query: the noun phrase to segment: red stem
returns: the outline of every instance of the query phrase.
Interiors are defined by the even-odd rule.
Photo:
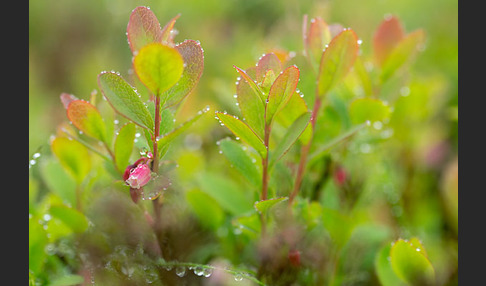
[[[293,190],[289,197],[289,205],[291,205],[294,199],[297,195],[300,189],[307,160],[308,153],[311,147],[312,137],[308,143],[301,148],[301,158],[299,164],[295,182]],[[319,110],[322,102],[318,94],[316,92],[316,96],[312,113],[310,121],[312,125],[313,129],[314,129],[317,116]]]
[[[268,167],[269,151],[268,153],[269,148],[270,128],[271,130],[270,125],[265,124],[264,144],[266,148],[266,153],[265,158],[262,158],[262,166],[263,170],[262,179],[262,187],[261,200],[265,200],[267,199],[268,187],[268,178],[269,180],[268,173]]]

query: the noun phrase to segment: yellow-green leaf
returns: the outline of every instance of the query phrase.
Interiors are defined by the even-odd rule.
[[[158,43],[152,43],[142,47],[134,58],[133,63],[134,69],[140,80],[154,95],[159,96],[164,92],[176,84],[180,79],[184,69],[184,61],[181,55],[177,49]]]
[[[89,172],[91,168],[91,162],[90,158],[89,153],[85,146],[78,142],[64,137],[56,137],[51,143],[51,147],[54,154],[59,160],[64,169],[73,177],[78,184],[80,184]]]
[[[116,166],[120,172],[124,172],[125,168],[129,165],[129,161],[133,148],[135,136],[135,125],[132,123],[128,123],[121,127],[115,140],[114,151]]]
[[[391,262],[392,268],[399,278],[412,285],[434,285],[435,273],[433,266],[424,254],[420,250],[420,249],[411,243],[401,239],[399,239],[394,244],[390,252]]]

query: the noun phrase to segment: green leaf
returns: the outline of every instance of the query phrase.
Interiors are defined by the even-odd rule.
[[[259,215],[254,210],[253,213],[244,215],[236,218],[232,220],[232,223],[234,227],[239,229],[244,234],[248,235],[251,239],[256,239],[258,234],[261,232],[261,221]]]
[[[174,47],[182,56],[185,66],[182,75],[177,83],[161,95],[162,106],[165,108],[175,105],[187,96],[196,86],[203,72],[204,66],[204,55],[203,50],[198,41],[191,40],[187,40]]]
[[[198,111],[197,115],[179,125],[178,127],[171,131],[165,134],[163,134],[158,137],[157,138],[160,149],[163,150],[165,146],[166,146],[186,130],[195,122],[206,112],[209,111],[209,107],[206,107],[203,111]],[[162,157],[165,154],[161,153],[158,157]]]
[[[42,269],[46,255],[45,248],[48,242],[47,234],[42,225],[38,221],[40,220],[34,218],[29,218],[29,269],[36,274],[40,273]]]
[[[355,62],[354,69],[354,70],[361,82],[361,85],[365,94],[365,96],[369,96],[373,95],[373,84],[371,80],[369,72],[366,70],[365,66],[361,57],[358,57]]]
[[[240,144],[228,138],[218,141],[219,147],[222,153],[239,172],[251,183],[255,186],[260,186],[261,182],[261,176],[255,165],[250,157],[243,149]]]
[[[267,96],[259,87],[255,81],[255,80],[250,77],[247,72],[246,72],[239,68],[235,66],[233,66],[239,73],[241,77],[245,80],[248,85],[253,92],[255,94],[259,96],[261,101],[262,101],[262,105],[266,103]],[[255,72],[256,74],[256,70],[255,68]],[[239,82],[239,81],[240,80],[236,81]]]
[[[382,70],[380,76],[381,81],[384,82],[388,79],[401,67],[415,55],[418,50],[418,47],[424,42],[425,38],[425,32],[420,29],[416,31],[409,34],[398,43],[387,58],[383,65]]]
[[[256,88],[251,85],[245,78],[239,77],[236,84],[236,92],[238,105],[240,109],[242,115],[246,122],[257,134],[260,138],[264,138],[264,133],[265,123],[264,119],[265,113],[265,106],[261,99],[261,95]]]
[[[382,101],[378,99],[368,98],[360,98],[352,101],[349,108],[349,113],[352,123],[359,124],[368,121],[372,122],[379,121],[384,121],[390,118],[391,112],[390,107]]]
[[[199,190],[196,189],[186,192],[186,199],[189,204],[194,212],[197,216],[203,225],[215,230],[221,225],[224,219],[224,212],[223,210],[216,201],[216,200],[207,194]]]
[[[368,125],[364,123],[359,125],[358,125],[351,128],[345,132],[338,136],[334,138],[330,141],[323,145],[321,145],[317,146],[315,151],[309,155],[308,161],[309,163],[319,158],[325,154],[327,153],[327,151],[339,143],[340,143],[347,139],[358,132],[360,130],[364,128],[364,127]]]
[[[88,150],[80,143],[76,141],[69,139],[65,137],[56,137],[51,143],[51,147],[54,154],[59,160],[64,169],[73,177],[78,184],[80,184],[89,172],[91,168],[91,161]]]
[[[414,245],[404,240],[400,239],[393,244],[390,253],[392,268],[399,278],[408,283],[415,285],[433,285],[435,278],[435,272],[433,266],[424,254]]]
[[[106,133],[104,121],[96,107],[92,105],[88,102],[81,100],[75,100],[70,102],[67,108],[67,115],[69,119],[78,129],[82,131],[87,135],[106,143]]]
[[[295,121],[288,129],[284,136],[279,142],[277,146],[274,151],[270,153],[270,157],[269,168],[271,169],[276,162],[283,156],[287,153],[290,148],[296,141],[306,128],[310,121],[311,116],[311,112],[306,112],[299,117]]]
[[[403,286],[407,284],[400,280],[393,270],[391,265],[391,261],[390,254],[391,246],[392,245],[388,244],[383,247],[380,250],[377,254],[375,258],[375,269],[376,273],[381,285],[386,286]]]
[[[254,203],[254,207],[258,212],[262,214],[267,213],[269,209],[270,209],[277,204],[284,201],[288,200],[288,197],[279,197],[281,198],[276,198],[265,200],[257,201]]]
[[[180,79],[184,69],[184,59],[177,49],[158,43],[152,43],[142,47],[134,58],[133,63],[134,69],[140,80],[155,96],[159,96],[177,83]]]
[[[98,84],[103,94],[114,109],[120,114],[138,125],[151,131],[154,127],[154,121],[148,110],[133,87],[128,84],[121,76],[113,72],[103,72],[98,75]]]
[[[266,124],[270,125],[272,121],[274,116],[287,104],[291,97],[295,92],[299,78],[300,73],[299,69],[295,66],[290,66],[281,73],[276,79],[272,85],[270,91],[269,90],[268,102],[266,106]]]
[[[217,112],[216,114],[223,124],[237,137],[244,141],[252,147],[259,153],[262,158],[266,156],[267,151],[265,146],[261,138],[247,125],[242,121],[238,119],[231,115],[226,114]]]
[[[374,57],[379,67],[382,67],[384,63],[389,56],[392,51],[399,42],[403,39],[405,34],[402,25],[397,17],[393,16],[384,19],[376,31],[373,38],[373,47]]]
[[[318,96],[322,98],[345,77],[352,66],[353,66],[359,50],[358,39],[354,31],[349,29],[343,31],[334,37],[329,44],[327,49],[323,53],[319,67],[318,82]]]
[[[132,123],[128,123],[121,127],[115,140],[114,151],[116,166],[120,172],[124,172],[125,168],[129,165],[129,160],[133,149],[135,136],[135,125]]]
[[[303,114],[309,111],[307,105],[305,101],[297,91],[291,97],[289,101],[280,112],[276,115],[275,119],[278,123],[287,128],[291,125]],[[301,135],[298,140],[304,145],[308,143],[311,139],[313,134],[312,135],[313,129],[310,123]]]
[[[127,37],[130,49],[131,49],[132,53],[135,53],[143,47],[148,44],[162,41],[162,32],[159,21],[153,12],[147,7],[139,6],[132,10],[127,27]]]
[[[244,191],[233,181],[221,175],[214,173],[206,172],[204,173],[200,173],[197,177],[197,181],[202,191],[210,196],[224,209],[234,215],[244,214],[252,209],[252,203],[249,198],[246,197]]]
[[[322,208],[322,219],[324,226],[328,231],[334,244],[335,244],[338,249],[345,245],[349,238],[350,238],[353,227],[353,220],[349,217],[343,214],[336,210],[327,208]]]
[[[76,183],[74,179],[64,170],[59,161],[52,158],[43,161],[42,168],[40,168],[42,178],[50,192],[51,192],[57,195],[64,201],[72,205],[76,205],[75,191],[76,187]]]
[[[64,286],[79,285],[84,283],[84,279],[82,276],[73,274],[68,274],[61,277],[55,279],[48,285],[51,286]]]
[[[57,218],[69,227],[76,233],[81,233],[85,231],[88,227],[88,221],[86,217],[82,213],[75,209],[62,205],[52,205],[49,210],[49,212],[52,216]]]

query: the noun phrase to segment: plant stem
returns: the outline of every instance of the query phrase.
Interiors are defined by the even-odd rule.
[[[151,168],[153,172],[158,173],[159,162],[158,149],[158,142],[157,138],[160,132],[160,97],[158,94],[155,98],[155,122],[153,140],[153,159]],[[154,210],[154,230],[159,246],[161,253],[161,257],[163,257],[162,244],[161,246],[162,240],[162,235],[160,221],[161,206],[159,200],[160,197],[158,197],[152,201]]]
[[[82,201],[81,192],[81,187],[77,182],[75,190],[76,200],[76,209],[81,212],[82,212],[82,204],[81,199]]]
[[[270,125],[265,124],[264,144],[266,148],[266,153],[265,158],[262,158],[262,169],[263,167],[262,176],[262,187],[261,200],[265,200],[267,199],[268,187],[268,178],[269,180],[268,173],[268,167],[269,151],[269,147],[270,129],[271,131]]]
[[[293,200],[297,195],[299,191],[303,177],[304,172],[307,161],[308,152],[309,152],[311,145],[313,134],[312,134],[311,138],[307,144],[302,147],[301,152],[301,156],[294,186],[293,190],[289,197],[289,206],[292,205]],[[312,125],[313,130],[314,130],[316,118],[322,102],[316,90],[316,95],[313,109],[310,121]]]

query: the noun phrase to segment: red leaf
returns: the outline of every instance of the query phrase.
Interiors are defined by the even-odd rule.
[[[282,66],[281,62],[277,56],[273,53],[267,53],[260,58],[256,66],[256,78],[257,82],[261,83],[263,80],[265,75],[268,70],[273,70],[274,74],[278,74],[281,72]]]
[[[385,19],[380,25],[374,34],[373,43],[375,60],[379,66],[382,66],[387,57],[388,57],[395,46],[403,39],[405,34],[402,26],[398,18],[394,16]]]
[[[161,42],[162,38],[162,30],[159,22],[157,18],[153,12],[147,7],[140,6],[135,8],[132,12],[130,16],[129,21],[127,28],[127,37],[130,48],[133,54],[144,46],[150,43],[157,42]]]

